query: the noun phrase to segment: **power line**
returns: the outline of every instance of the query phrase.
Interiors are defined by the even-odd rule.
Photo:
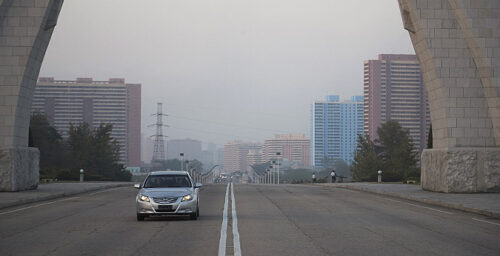
[[[173,129],[192,131],[195,132],[203,133],[207,133],[219,135],[224,136],[226,139],[228,136],[228,134],[226,133],[213,132],[213,131],[200,130],[189,128],[184,128],[173,126],[168,126]],[[233,136],[236,138],[247,139],[255,141],[260,141],[263,139],[254,138],[256,137],[250,137],[238,135]]]
[[[197,105],[188,105],[172,103],[169,103],[165,105],[174,106],[179,106],[183,108],[200,109],[200,110],[216,112],[217,113],[226,112],[227,110],[228,109],[220,108],[209,107]],[[270,116],[276,118],[286,119],[295,121],[296,117],[294,116],[281,114],[277,113],[261,112],[255,112],[251,111],[239,110],[238,112],[247,114],[260,115],[265,115]]]
[[[262,128],[253,127],[249,126],[234,124],[225,123],[221,122],[214,122],[216,121],[197,119],[184,117],[180,116],[170,115],[170,117],[187,120],[200,122],[216,124],[224,126],[230,126],[240,128],[245,128],[257,130],[269,131],[281,133],[293,133],[289,131],[278,130]]]

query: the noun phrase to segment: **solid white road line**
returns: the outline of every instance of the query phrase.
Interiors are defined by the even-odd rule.
[[[2,215],[16,212],[33,208],[37,207],[51,204],[64,201],[75,199],[81,197],[76,196],[75,197],[71,197],[63,199],[53,201],[39,204],[26,207],[20,208],[13,210],[5,212],[0,212],[0,215]],[[83,195],[81,196],[88,196],[97,194],[111,191],[124,188],[125,187],[118,187],[116,188],[106,189],[91,193]]]
[[[2,215],[16,212],[33,208],[37,207],[51,204],[64,201],[75,199],[80,197],[72,197],[70,198],[69,198],[53,201],[40,204],[30,206],[26,207],[20,208],[13,210],[5,212],[1,212],[0,215]]]
[[[392,199],[380,197],[379,198],[386,200],[397,202],[410,205],[413,206],[426,209],[435,211],[447,214],[454,214],[451,212],[449,212],[441,210],[435,209],[436,208],[427,207],[419,205],[406,202]]]
[[[232,208],[232,221],[233,235],[234,255],[237,256],[241,256],[241,251],[239,235],[238,228],[237,220],[236,207],[234,193],[234,186],[232,182],[231,184],[231,188]]]
[[[221,232],[219,244],[219,250],[218,255],[221,256],[225,256],[226,254],[226,250],[227,230],[227,218],[228,204],[229,188],[230,184],[228,184],[226,190],[225,200],[223,212],[223,218],[221,228]]]
[[[480,219],[472,218],[473,220],[477,221],[491,224],[495,225],[500,226],[500,224],[498,223],[488,221]]]

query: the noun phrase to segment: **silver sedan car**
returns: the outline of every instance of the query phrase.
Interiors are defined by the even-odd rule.
[[[199,189],[202,185],[199,183],[193,184],[192,180],[188,172],[180,171],[159,171],[152,172],[148,175],[143,184],[134,184],[136,188],[140,189],[136,197],[137,217],[137,221],[143,221],[145,217],[157,215],[189,215],[191,219],[196,220],[199,215]]]

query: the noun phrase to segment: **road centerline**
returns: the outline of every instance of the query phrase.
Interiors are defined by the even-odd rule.
[[[226,254],[226,250],[227,230],[227,226],[228,222],[227,218],[228,204],[229,190],[230,184],[228,184],[226,188],[225,200],[223,212],[223,218],[221,226],[221,232],[219,243],[219,248],[218,255],[221,256],[225,256]]]
[[[235,201],[234,190],[234,185],[235,184],[231,183],[231,187],[232,209],[232,219],[233,237],[234,255],[237,256],[241,256],[241,249],[239,235],[237,220],[237,214]]]

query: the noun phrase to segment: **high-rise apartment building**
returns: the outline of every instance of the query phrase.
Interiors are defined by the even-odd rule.
[[[341,101],[339,95],[328,95],[325,101],[315,101],[311,106],[311,157],[312,155],[311,165],[321,169],[325,160],[329,159],[333,160],[342,159],[348,164],[352,162],[357,145],[357,139],[359,134],[363,135],[363,96],[352,96],[351,100]]]
[[[284,158],[290,161],[299,163],[303,166],[310,165],[310,139],[305,137],[303,134],[282,134],[280,135],[275,135],[275,138],[265,140],[263,147],[263,158],[264,162],[279,158],[280,159]],[[278,151],[281,155],[277,156]]]
[[[206,150],[202,150],[201,155],[201,159],[198,159],[203,163],[204,167],[205,168],[209,168],[213,166],[214,164],[214,152]]]
[[[239,141],[230,141],[224,145],[224,171],[228,173],[239,171],[247,171],[249,164],[248,157],[250,151],[258,151],[262,149],[262,146],[258,144]]]
[[[250,149],[247,154],[247,170],[251,171],[252,168],[251,167],[252,165],[259,164],[263,162],[262,156],[263,156],[262,150],[252,149]]]
[[[425,148],[427,136],[430,124],[430,117],[428,104],[422,76],[419,63],[415,55],[391,54],[380,54],[378,60],[368,60],[364,62],[364,132],[373,140],[378,137],[377,132],[378,127],[383,123],[390,120],[398,121],[401,126],[409,130],[409,134],[412,139],[415,146],[420,152]]]
[[[220,165],[222,170],[224,167],[224,149],[223,147],[221,148],[217,148],[215,152],[214,161],[215,161],[214,164]]]
[[[96,128],[102,123],[109,123],[113,124],[111,135],[120,144],[120,162],[133,167],[140,166],[141,132],[141,84],[127,84],[123,78],[113,78],[106,81],[95,81],[91,78],[78,78],[74,80],[55,80],[54,78],[40,77],[35,90],[32,106],[32,111],[42,112],[47,118],[50,124],[58,130],[63,137],[67,137],[70,125],[85,122],[89,124],[91,128]]]
[[[167,141],[167,159],[180,159],[180,153],[184,153],[184,160],[193,160],[195,159],[201,161],[202,159],[202,141],[186,138],[188,139],[172,139]]]

